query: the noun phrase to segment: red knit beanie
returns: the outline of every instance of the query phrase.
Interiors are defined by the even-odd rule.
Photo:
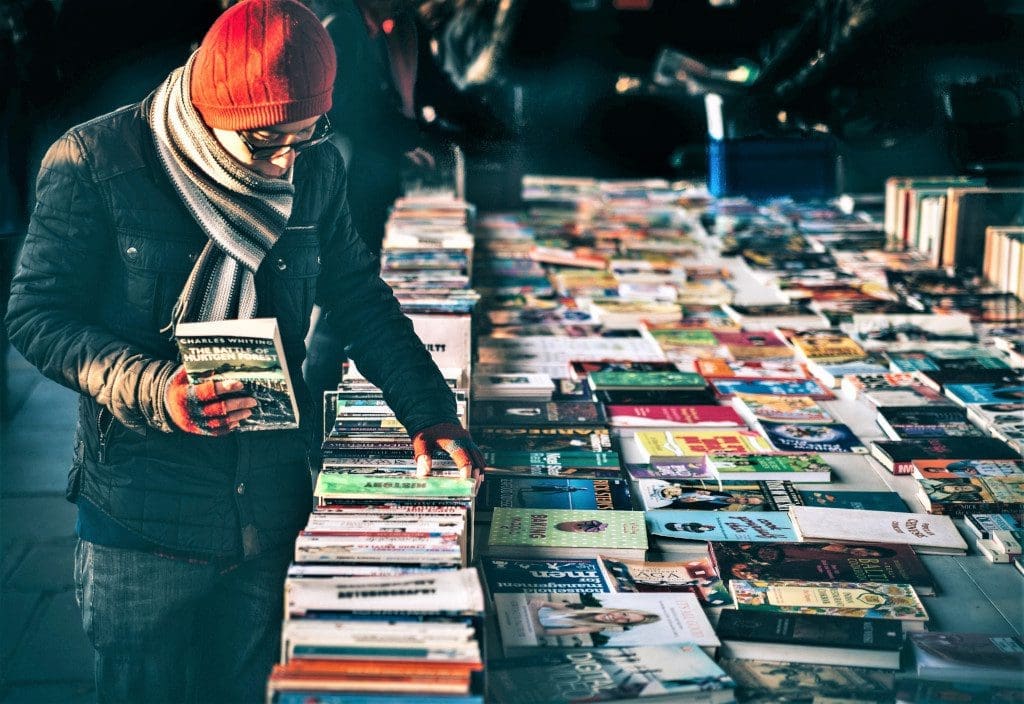
[[[332,92],[336,71],[335,51],[329,35],[313,12],[296,0],[242,0],[225,11],[212,25],[196,54],[190,85],[192,102],[208,127],[229,130],[245,130],[304,120],[328,112],[332,103]]]

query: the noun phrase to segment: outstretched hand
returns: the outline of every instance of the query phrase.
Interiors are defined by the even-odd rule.
[[[237,395],[245,386],[239,381],[205,381],[195,385],[190,384],[185,370],[181,367],[170,380],[165,390],[164,403],[172,422],[182,431],[193,434],[212,436],[224,435],[237,429],[242,421],[251,416],[258,402],[254,397]]]
[[[485,463],[483,455],[468,432],[460,425],[452,423],[440,423],[426,428],[418,432],[412,437],[412,441],[417,468],[417,476],[422,477],[429,475],[432,463],[431,457],[434,451],[441,449],[451,456],[459,470],[461,478],[468,479],[475,473],[484,469]]]

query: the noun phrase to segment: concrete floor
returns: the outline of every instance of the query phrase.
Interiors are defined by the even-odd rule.
[[[8,354],[7,418],[0,420],[0,608],[0,701],[4,704],[75,704],[93,701],[92,651],[81,628],[80,614],[75,603],[72,573],[76,508],[64,499],[66,472],[71,456],[77,395],[43,377],[13,349]]]

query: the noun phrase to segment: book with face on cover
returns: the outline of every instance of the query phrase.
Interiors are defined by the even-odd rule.
[[[646,518],[649,531],[653,535],[680,540],[713,541],[781,542],[798,540],[787,512],[769,512],[703,511],[666,509],[646,512]]]
[[[963,460],[914,460],[913,465],[913,476],[918,479],[944,479],[982,477],[1000,477],[1024,474],[1024,460],[975,460],[965,459]]]
[[[798,613],[872,619],[899,620],[906,630],[923,630],[929,618],[924,606],[912,585],[866,582],[779,580],[746,580],[734,579],[729,582],[730,590],[738,609],[782,613]]]
[[[686,592],[660,593],[623,592],[619,593],[566,593],[532,594],[498,593],[494,595],[494,604],[503,650],[505,656],[535,652],[542,648],[632,647],[642,645],[666,645],[692,643],[711,649],[718,645],[719,641],[696,596]]]
[[[788,512],[794,529],[801,541],[830,541],[907,544],[920,554],[944,554],[961,555],[966,553],[967,545],[950,517],[918,513],[888,512],[802,506],[791,506]]]
[[[713,563],[723,580],[737,579],[869,582],[911,584],[919,594],[930,595],[935,593],[935,582],[928,568],[910,546],[893,543],[801,542],[795,543],[750,542],[710,542],[709,549]]]
[[[276,318],[252,318],[248,319],[180,323],[175,327],[174,336],[190,385],[194,386],[207,381],[221,382],[240,381],[245,387],[236,394],[254,397],[258,403],[250,416],[239,423],[239,431],[294,429],[299,426],[299,410]]]
[[[704,479],[697,478],[683,479],[642,479],[633,481],[634,493],[644,510],[650,511],[668,509],[718,511],[786,511],[790,505],[801,505],[801,498],[793,483],[785,480],[725,481],[713,477]]]

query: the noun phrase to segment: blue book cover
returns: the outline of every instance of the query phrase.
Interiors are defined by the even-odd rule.
[[[725,396],[739,394],[763,394],[789,396],[808,396],[814,399],[828,400],[834,398],[834,394],[815,380],[811,379],[738,379],[717,378],[709,380],[718,395]]]
[[[572,559],[520,559],[496,557],[481,557],[479,563],[484,581],[490,594],[504,593],[605,593],[613,591],[607,574],[598,558]]]
[[[671,538],[704,541],[731,541],[762,542],[766,541],[795,542],[799,539],[786,512],[701,511],[670,509],[660,509],[646,512],[645,517],[650,534]]]
[[[864,446],[856,435],[845,424],[837,423],[820,424],[804,423],[780,423],[761,421],[760,424],[770,443],[780,452],[841,453],[856,453],[863,454],[868,452],[868,448]]]
[[[1019,402],[1024,401],[1024,383],[1015,384],[1011,383],[978,383],[960,384],[952,383],[946,385],[946,393],[955,400],[965,404],[998,404]]]
[[[861,491],[797,490],[805,505],[826,507],[899,512],[907,512],[909,509],[898,493],[890,491]]]
[[[311,690],[309,691],[280,691],[275,694],[273,700],[273,704],[483,704],[483,697],[475,695],[463,696],[435,696],[419,694],[383,694],[340,692],[328,692],[321,690]]]

